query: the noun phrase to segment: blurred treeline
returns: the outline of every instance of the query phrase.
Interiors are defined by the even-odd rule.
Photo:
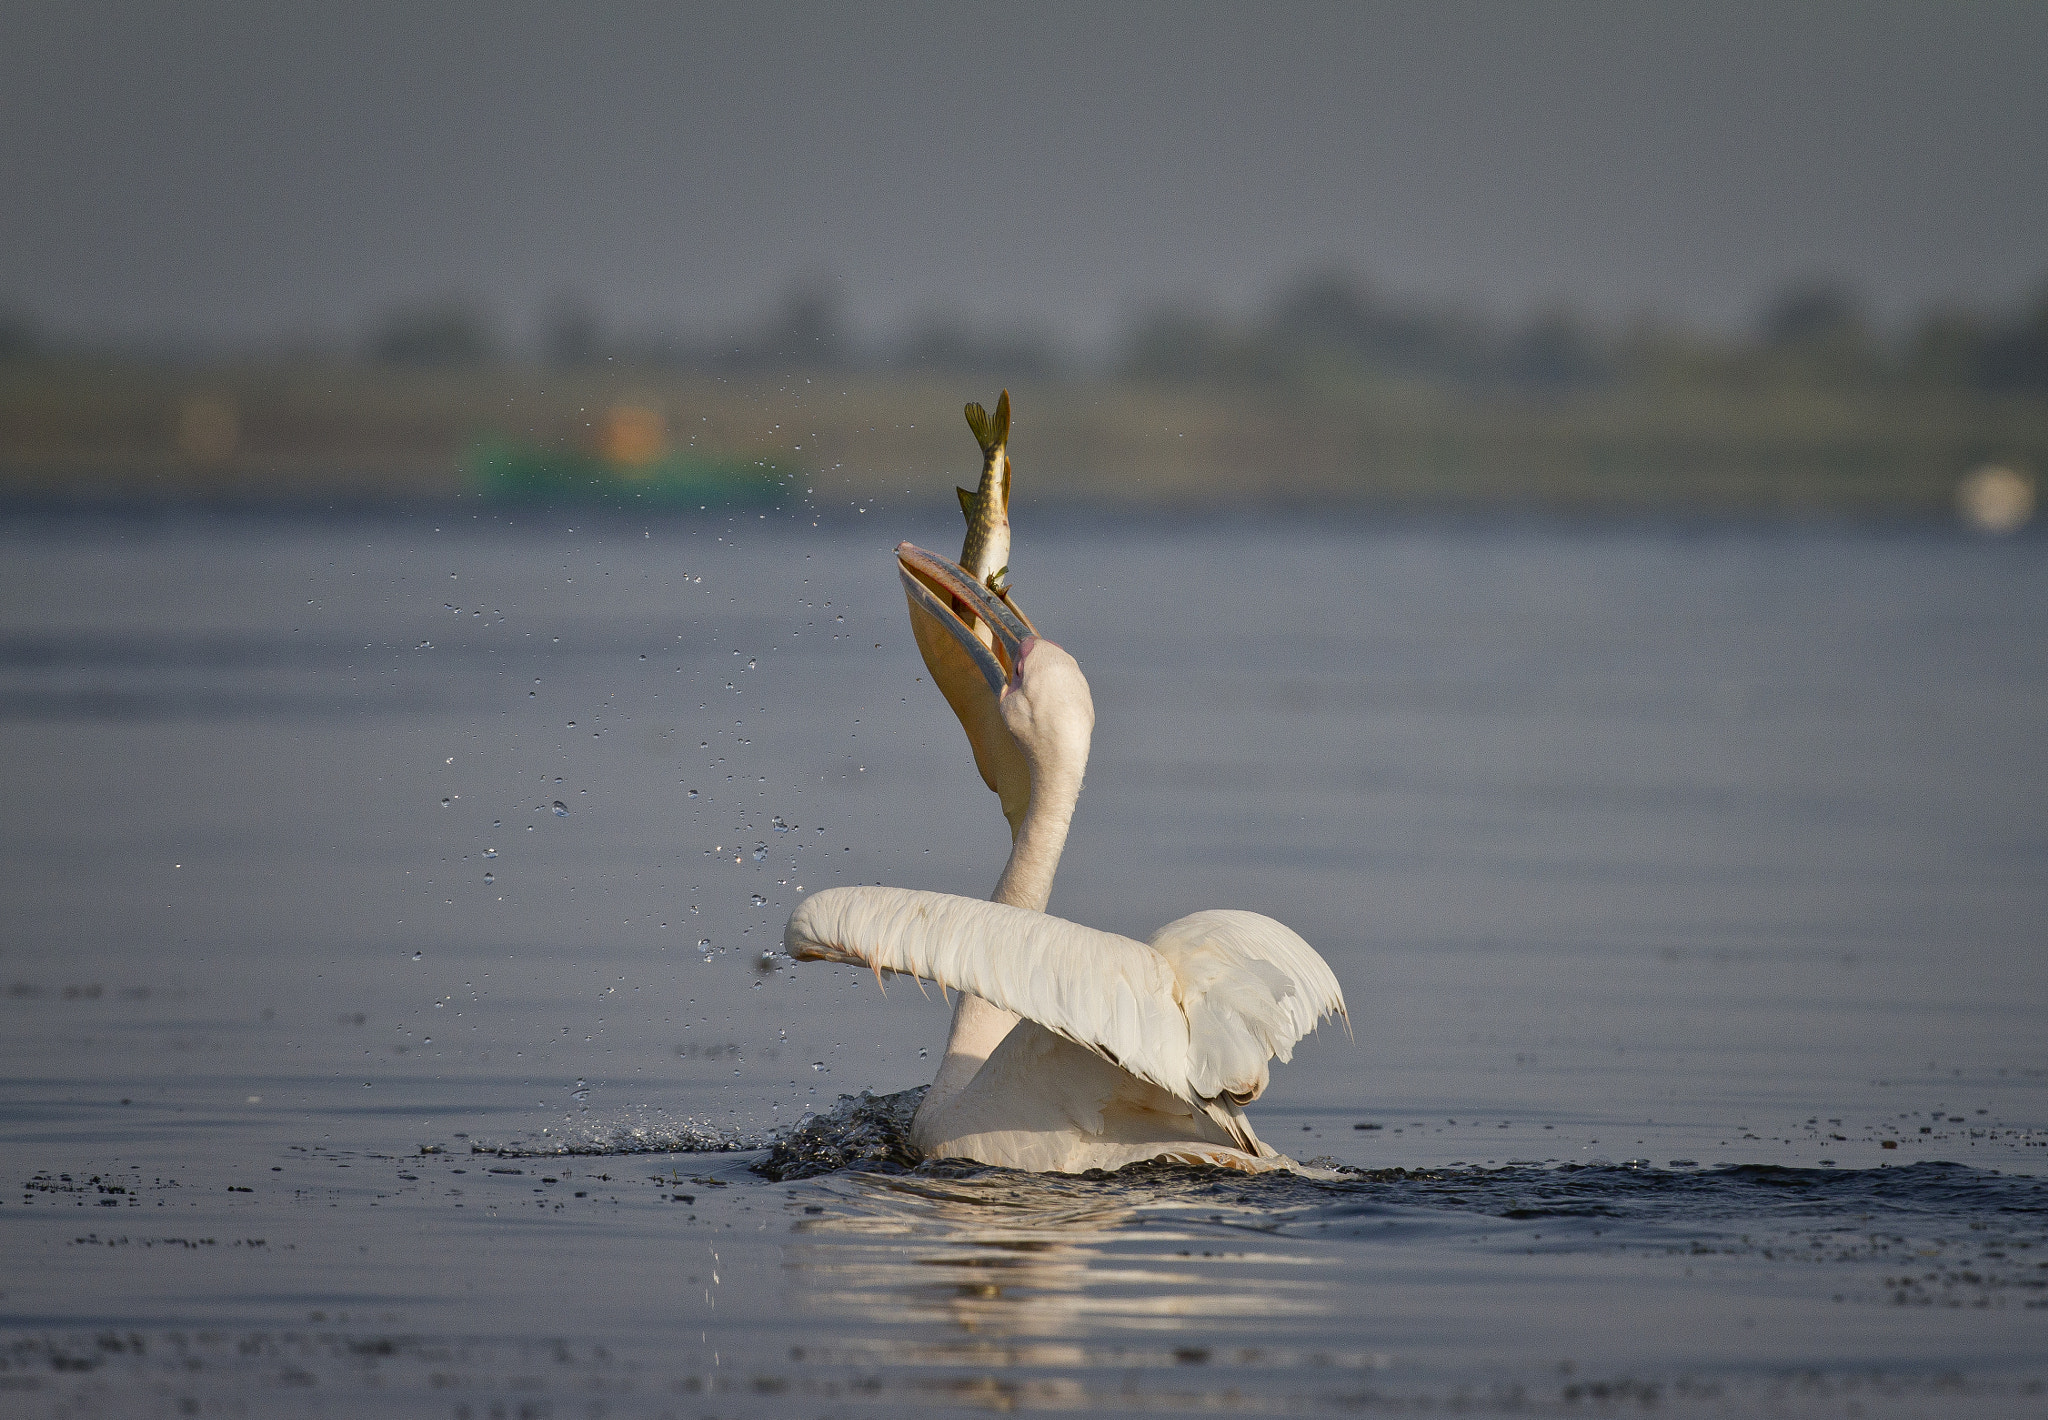
[[[1155,310],[1137,324],[1126,341],[1118,367],[1129,376],[1303,385],[1333,380],[1405,379],[1477,391],[1559,392],[1675,383],[1822,388],[1909,386],[2048,398],[2048,283],[2020,310],[1986,312],[1952,309],[1927,312],[1897,333],[1882,333],[1849,287],[1830,281],[1800,282],[1772,299],[1749,335],[1717,339],[1648,318],[1608,330],[1561,309],[1512,325],[1462,313],[1382,302],[1368,286],[1338,273],[1306,277],[1286,290],[1257,320],[1237,322],[1191,310]]]
[[[1710,333],[1650,318],[1606,325],[1562,309],[1518,321],[1394,298],[1346,271],[1318,271],[1286,284],[1259,310],[1232,314],[1185,303],[1139,309],[1106,351],[1074,352],[1045,332],[932,316],[887,339],[857,335],[830,281],[797,284],[748,325],[693,336],[617,327],[585,301],[561,299],[517,341],[481,302],[447,297],[391,309],[354,336],[241,351],[88,348],[0,312],[0,491],[37,498],[248,498],[283,501],[451,497],[466,492],[463,456],[483,438],[589,450],[608,410],[625,406],[653,418],[678,449],[776,460],[824,503],[888,494],[938,495],[977,463],[958,406],[1009,385],[1016,399],[1020,497],[1196,503],[1335,500],[1395,504],[1917,512],[1948,508],[1958,478],[1988,462],[2037,473],[2048,466],[2048,288],[2006,310],[1938,309],[1885,327],[1839,282],[1806,281],[1776,294],[1745,333]]]

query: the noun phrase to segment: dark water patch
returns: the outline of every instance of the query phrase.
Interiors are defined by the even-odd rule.
[[[1676,1215],[1702,1219],[1753,1217],[1822,1217],[1879,1213],[1939,1217],[2007,1213],[2048,1218],[2048,1181],[2025,1175],[2006,1175],[1948,1162],[1922,1162],[1890,1169],[1810,1169],[1748,1164],[1702,1170],[1660,1169],[1637,1165],[1512,1166],[1498,1169],[1449,1170],[1390,1179],[1381,1174],[1360,1174],[1345,1182],[1317,1185],[1338,1192],[1417,1200],[1515,1218],[1583,1216],[1648,1221]]]
[[[1408,1414],[1441,1410],[1483,1414],[1865,1415],[1874,1419],[1926,1413],[1930,1404],[1955,1413],[2026,1414],[2042,1393],[2036,1384],[1971,1381],[1953,1373],[1873,1369],[1856,1373],[1662,1378],[1621,1373],[1425,1385],[1386,1374],[1388,1358],[1378,1353],[1282,1346],[1179,1347],[1139,1343],[1086,1345],[976,1341],[940,1343],[916,1354],[828,1340],[732,1363],[692,1344],[666,1356],[646,1356],[582,1338],[510,1338],[345,1328],[160,1330],[110,1325],[17,1337],[0,1348],[0,1388],[41,1413],[87,1413],[146,1395],[169,1414],[238,1413],[253,1404],[280,1414],[322,1400],[399,1416],[547,1417],[573,1413],[676,1413],[761,1416],[866,1412],[881,1404],[933,1414],[1051,1410],[1109,1416],[1164,1413]]]
[[[1158,1162],[1080,1175],[1025,1174],[959,1160],[913,1161],[895,1127],[915,1103],[898,1097],[850,1099],[818,1122],[807,1145],[752,1166],[773,1178],[808,1178],[827,1186],[836,1204],[799,1228],[864,1227],[877,1216],[942,1235],[994,1222],[1056,1233],[1081,1221],[1137,1236],[1157,1228],[1250,1232],[1340,1249],[1349,1240],[1413,1243],[1429,1239],[1553,1253],[1635,1253],[1884,1266],[1883,1289],[1908,1296],[2048,1308],[2048,1182],[1945,1163],[1853,1170],[1743,1165],[1696,1171],[1617,1165],[1542,1167],[1282,1171],[1251,1176],[1227,1169]]]
[[[1601,1224],[1600,1235],[1648,1240],[1670,1230],[1784,1229],[1806,1224],[1896,1224],[1922,1231],[1941,1224],[2007,1230],[2048,1225],[2048,1181],[1936,1161],[1870,1169],[1802,1168],[1749,1164],[1711,1168],[1655,1168],[1646,1164],[1358,1169],[1322,1158],[1296,1171],[1249,1175],[1226,1169],[1154,1161],[1080,1175],[1023,1174],[962,1160],[920,1160],[908,1140],[909,1123],[924,1092],[922,1088],[891,1095],[841,1096],[837,1106],[777,1138],[752,1171],[778,1183],[820,1177],[844,1170],[962,1184],[998,1183],[1004,1208],[1043,1206],[1060,1212],[1080,1199],[1157,1207],[1229,1202],[1238,1223],[1276,1231],[1341,1226],[1354,1219],[1451,1212],[1517,1223]],[[970,1205],[980,1195],[977,1189],[959,1196]]]
[[[1328,1223],[1356,1215],[1377,1216],[1394,1209],[1452,1211],[1511,1221],[1597,1219],[1640,1228],[1670,1222],[1719,1225],[1841,1220],[1868,1222],[1986,1224],[1995,1219],[2017,1226],[2048,1227],[2048,1180],[1931,1161],[1891,1169],[1803,1169],[1764,1165],[1738,1165],[1705,1170],[1671,1170],[1632,1165],[1517,1166],[1481,1168],[1342,1170],[1334,1177],[1284,1172],[1256,1175],[1162,1163],[1134,1165],[1113,1174],[1081,1176],[1087,1182],[1157,1200],[1226,1196],[1233,1204],[1268,1217],[1281,1229]]]

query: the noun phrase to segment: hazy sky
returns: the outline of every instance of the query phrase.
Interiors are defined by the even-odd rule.
[[[1246,308],[1306,264],[1345,263],[1399,294],[1482,303],[1512,313],[1565,301],[1611,316],[1646,308],[1724,326],[1747,321],[1766,292],[1789,277],[1823,271],[1851,278],[1888,315],[1940,298],[2009,302],[2048,274],[2048,4],[1178,5],[705,6],[638,4],[108,4],[0,2],[0,296],[68,332],[226,337],[356,329],[371,310],[404,298],[466,289],[521,326],[557,292],[583,291],[615,326],[703,328],[759,313],[795,275],[830,275],[863,327],[879,333],[937,306],[1098,341],[1136,305],[1165,295]]]

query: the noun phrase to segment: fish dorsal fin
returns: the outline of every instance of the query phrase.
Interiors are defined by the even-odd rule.
[[[965,417],[984,454],[988,454],[1007,442],[1010,415],[1008,392],[1003,390],[993,419],[979,403],[966,403],[964,410]]]
[[[963,515],[970,527],[973,525],[975,513],[975,494],[966,488],[955,486]]]

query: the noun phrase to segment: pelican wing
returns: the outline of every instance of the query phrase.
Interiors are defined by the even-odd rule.
[[[1240,1105],[1258,1097],[1269,1081],[1268,1059],[1291,1060],[1291,1047],[1326,1015],[1346,1016],[1341,989],[1331,969],[1306,941],[1277,920],[1246,911],[1214,910],[1195,913],[1158,929],[1149,945],[1172,966],[1190,1028],[1189,1084],[1200,1099],[1226,1096]]]
[[[1185,1098],[1189,1025],[1177,1002],[1174,976],[1165,959],[1141,942],[1005,904],[917,890],[875,886],[831,888],[800,903],[785,930],[785,948],[797,958],[830,960],[921,977],[973,995],[1039,1024],[1138,1076]]]
[[[1311,947],[1278,923],[1248,912],[1203,912],[1164,928],[1151,945],[1005,904],[889,887],[840,887],[818,893],[799,905],[786,928],[785,947],[797,958],[839,961],[916,976],[965,991],[1029,1020],[1187,1101],[1200,1102],[1226,1095],[1239,1102],[1256,1097],[1267,1081],[1266,1059],[1277,1050],[1286,1059],[1293,1043],[1324,1014],[1343,1007],[1335,979]]]

